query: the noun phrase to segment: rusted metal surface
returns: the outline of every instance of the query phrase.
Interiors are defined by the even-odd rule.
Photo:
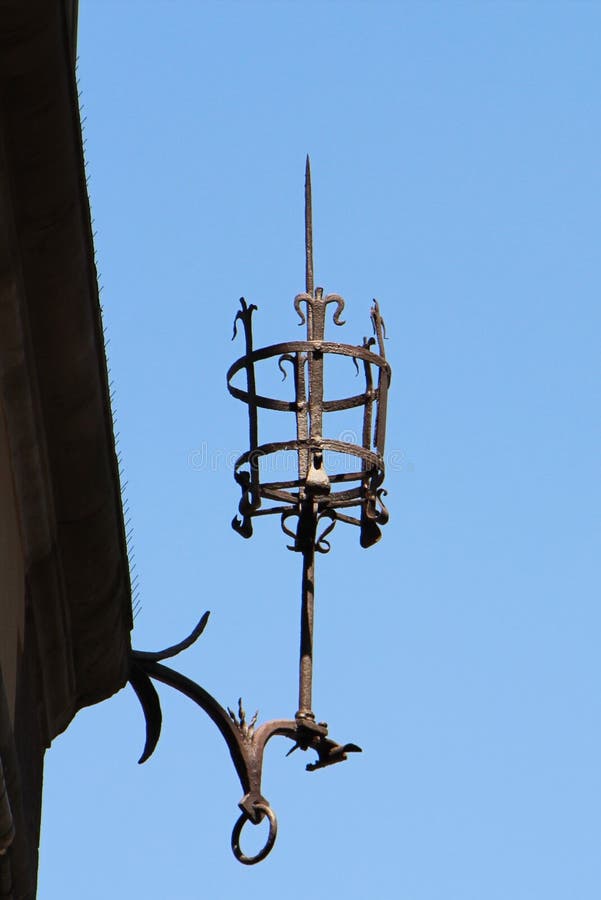
[[[209,693],[193,681],[161,663],[190,646],[203,631],[209,616],[206,612],[190,636],[179,644],[157,653],[132,652],[130,680],[145,711],[147,738],[140,762],[146,761],[155,749],[161,730],[161,704],[151,679],[163,682],[189,697],[207,713],[219,729],[227,745],[245,794],[239,804],[241,814],[232,832],[232,849],[237,859],[248,866],[263,860],[274,846],[278,820],[260,789],[265,745],[273,736],[283,736],[294,742],[290,753],[297,749],[317,751],[317,759],[305,767],[311,771],[345,760],[348,753],[361,751],[355,743],[339,744],[328,737],[327,723],[317,722],[312,706],[313,638],[315,591],[315,554],[330,552],[329,536],[339,521],[358,527],[361,547],[368,548],[377,542],[389,517],[383,499],[386,404],[391,372],[384,350],[385,327],[376,300],[370,312],[374,335],[359,345],[331,342],[325,339],[326,312],[332,307],[334,325],[342,326],[343,298],[337,294],[325,294],[322,287],[314,288],[310,166],[307,158],[305,189],[306,290],[294,298],[294,307],[307,334],[304,339],[253,349],[252,317],[257,308],[243,299],[234,323],[234,338],[241,324],[246,352],[228,369],[227,382],[230,393],[249,407],[249,448],[235,462],[234,475],[242,493],[233,527],[244,539],[253,535],[253,518],[277,514],[283,531],[291,540],[289,549],[302,555],[302,574],[298,710],[293,718],[270,721],[257,726],[257,713],[248,722],[240,699],[237,713],[220,705]],[[350,358],[365,378],[364,392],[336,400],[324,400],[324,369],[333,355]],[[288,363],[294,376],[294,399],[288,402],[258,394],[256,366],[274,360],[285,375]],[[361,444],[323,437],[324,421],[330,413],[356,408],[362,409]],[[284,441],[263,443],[259,442],[260,409],[294,413],[296,436]],[[269,828],[266,844],[256,856],[245,856],[239,843],[245,822],[257,825],[267,817]],[[295,461],[293,479],[269,481],[263,477],[266,461],[280,453],[292,454]],[[328,461],[333,454],[353,461],[349,471],[341,471]],[[237,375],[246,380],[244,388],[235,383]]]
[[[253,535],[252,519],[257,516],[280,515],[284,532],[295,538],[294,550],[304,552],[311,527],[309,520],[329,519],[328,534],[338,520],[359,526],[361,547],[370,547],[381,538],[380,526],[389,520],[383,501],[384,459],[387,396],[391,375],[384,348],[385,326],[376,300],[370,314],[374,335],[357,345],[325,341],[325,325],[328,306],[333,306],[333,321],[336,326],[344,325],[341,316],[346,302],[337,294],[325,294],[322,287],[313,288],[313,279],[310,172],[307,160],[306,197],[306,290],[294,298],[294,307],[306,332],[306,340],[280,343],[257,350],[253,347],[252,318],[257,307],[241,298],[234,325],[234,338],[241,322],[247,351],[231,367],[227,374],[228,388],[232,396],[247,403],[249,412],[249,449],[236,460],[234,471],[243,496],[233,526],[245,539]],[[361,393],[335,400],[324,400],[324,366],[330,354],[349,358],[364,372],[365,390]],[[295,398],[288,401],[258,395],[256,388],[256,365],[274,358],[283,373],[285,363],[291,364],[294,375]],[[323,437],[324,414],[363,407],[362,444]],[[259,443],[259,409],[296,413],[296,438],[279,442]],[[261,462],[273,454],[295,452],[298,458],[297,479],[271,482],[261,480]],[[324,453],[342,454],[357,461],[356,471],[328,472]],[[246,372],[246,389],[236,386],[233,379],[241,372]],[[327,552],[330,544],[321,537],[315,544],[317,552]],[[291,532],[286,524],[291,517],[299,518],[296,532]]]

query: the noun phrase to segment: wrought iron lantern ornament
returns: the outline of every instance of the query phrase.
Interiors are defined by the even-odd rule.
[[[358,526],[361,547],[368,548],[378,541],[389,515],[383,502],[384,456],[387,396],[391,375],[384,348],[385,328],[376,300],[370,312],[374,335],[359,345],[325,341],[326,311],[332,305],[334,325],[342,326],[343,298],[314,287],[310,164],[307,156],[305,190],[306,291],[294,297],[294,307],[307,331],[305,339],[253,349],[252,316],[257,307],[243,300],[234,322],[234,337],[242,324],[246,346],[244,355],[232,365],[226,376],[230,394],[249,406],[249,449],[235,462],[234,475],[242,494],[233,528],[246,539],[252,537],[254,517],[279,515],[283,531],[292,541],[288,548],[302,555],[301,617],[298,709],[293,719],[274,720],[256,726],[257,714],[248,722],[240,700],[237,714],[221,706],[204,688],[160,662],[188,648],[203,631],[209,616],[206,612],[190,636],[179,644],[157,653],[133,651],[130,680],[146,714],[146,744],[140,762],[144,762],[153,752],[160,736],[161,712],[159,699],[151,679],[170,685],[195,701],[217,725],[227,744],[245,794],[239,804],[241,812],[232,832],[232,849],[239,862],[250,865],[263,860],[274,846],[278,820],[260,789],[265,744],[276,734],[290,739],[295,749],[316,751],[317,759],[305,766],[310,772],[347,759],[347,753],[361,751],[355,743],[338,743],[329,737],[326,723],[317,721],[312,706],[313,637],[316,553],[327,553],[331,547],[328,538],[338,521]],[[364,369],[365,391],[339,400],[324,400],[324,367],[331,356],[350,357],[357,370]],[[257,394],[256,364],[276,359],[283,374],[288,363],[294,375],[294,399],[289,402]],[[324,420],[328,413],[355,408],[363,409],[362,445],[324,437]],[[283,442],[259,443],[259,409],[295,413],[297,437]],[[291,453],[295,459],[295,479],[266,482],[261,463],[274,454]],[[244,855],[239,842],[244,823],[260,824],[266,817],[270,825],[266,845],[254,856]],[[330,460],[352,459],[351,471],[330,471]],[[244,390],[233,383],[239,372],[247,376]]]

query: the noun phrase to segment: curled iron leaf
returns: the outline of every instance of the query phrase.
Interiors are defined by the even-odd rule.
[[[373,306],[370,313],[374,334],[377,336],[380,353],[383,357],[385,355],[384,350],[384,341],[386,338],[386,329],[384,319],[382,318],[377,300],[374,297]]]
[[[287,550],[296,551],[297,533],[292,531],[287,527],[285,523],[287,519],[293,516],[298,517],[298,512],[295,510],[290,510],[282,513],[281,518],[281,527],[283,532],[288,536],[294,539],[295,545],[293,546],[287,545]]]
[[[333,320],[336,325],[341,326],[345,324],[345,321],[340,319],[340,317],[345,306],[345,302],[341,295],[335,294],[330,294],[325,297],[324,304],[327,305],[331,303],[336,303],[336,309],[333,315]]]
[[[377,490],[377,496],[378,502],[380,506],[380,510],[378,514],[378,523],[384,525],[389,521],[389,512],[387,508],[382,500],[382,496],[386,496],[388,492],[385,488],[381,488]]]
[[[252,534],[252,525],[250,518],[254,510],[258,509],[261,503],[260,494],[252,489],[250,473],[245,470],[241,470],[233,474],[236,481],[240,486],[242,495],[238,507],[238,511],[242,517],[242,521],[236,516],[232,521],[232,528],[245,537],[250,537]]]
[[[296,295],[294,299],[294,307],[301,321],[299,323],[300,327],[306,323],[306,318],[305,314],[302,310],[300,305],[302,302],[306,302],[308,306],[313,301],[313,297],[307,293],[301,293]]]
[[[324,517],[332,520],[328,526],[324,530],[317,538],[315,544],[315,550],[320,553],[328,553],[331,548],[330,542],[325,537],[332,532],[336,525],[337,517],[335,510],[327,510],[319,516],[320,521]]]
[[[252,521],[250,517],[245,517],[241,520],[237,515],[232,519],[231,526],[236,532],[246,539],[252,537],[253,532]]]
[[[248,305],[244,297],[241,297],[239,302],[243,308],[237,312],[234,319],[232,341],[237,337],[237,324],[239,320],[244,323],[251,318],[253,312],[259,308],[254,304]]]
[[[282,381],[285,381],[287,377],[287,373],[283,365],[284,362],[289,362],[294,365],[295,359],[294,355],[290,354],[282,354],[278,360],[278,366],[283,376]]]

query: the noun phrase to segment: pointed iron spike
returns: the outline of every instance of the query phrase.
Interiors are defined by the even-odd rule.
[[[155,662],[159,662],[176,656],[181,652],[187,649],[195,643],[202,633],[210,616],[207,610],[203,615],[191,633],[185,639],[174,645],[163,650],[147,652],[148,651],[132,651],[136,660],[149,660]]]
[[[312,230],[312,198],[310,161],[308,153],[306,159],[305,182],[305,243],[306,265],[306,292],[312,296],[314,289],[313,239]]]
[[[158,694],[148,675],[139,667],[134,664],[131,668],[129,681],[141,704],[145,719],[146,729],[146,739],[144,749],[138,763],[142,764],[152,755],[160,737],[162,721],[162,714]]]

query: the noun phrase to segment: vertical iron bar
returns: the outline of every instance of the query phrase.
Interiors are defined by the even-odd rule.
[[[299,537],[302,542],[303,566],[301,608],[301,628],[299,674],[299,709],[295,717],[315,720],[312,708],[313,633],[314,625],[315,556],[316,511],[313,503],[310,499],[303,504],[303,509],[299,523]]]
[[[251,452],[249,459],[250,476],[252,489],[252,500],[255,505],[258,501],[260,480],[259,459],[256,450],[258,446],[258,408],[256,404],[256,378],[254,364],[250,359],[253,349],[252,320],[252,312],[257,308],[252,305],[244,310],[242,318],[245,336],[247,361],[246,366],[249,419],[249,448]]]
[[[373,379],[371,363],[368,361],[364,361],[365,385],[365,399],[362,438],[362,445],[364,449],[371,450],[372,432],[373,402]],[[361,466],[364,471],[369,467],[364,459]],[[366,340],[364,344],[365,349],[369,349],[369,342]]]
[[[386,428],[387,400],[387,396],[390,378],[389,373],[384,369],[380,367],[378,379],[377,407],[374,440],[374,444],[380,457],[384,457],[384,451]],[[372,320],[377,339],[380,357],[385,358],[384,335],[384,324],[379,309],[378,303],[374,299],[374,304],[371,315]]]
[[[296,413],[297,435],[297,440],[305,444],[308,437],[308,410],[306,384],[305,372],[307,357],[303,352],[297,352],[295,356],[295,397],[297,406]],[[302,482],[306,479],[308,470],[308,451],[306,446],[299,447],[298,454],[299,480]]]
[[[310,429],[310,437],[320,439],[322,436],[323,390],[323,351],[315,349],[310,351],[308,355],[309,367],[309,407]]]

